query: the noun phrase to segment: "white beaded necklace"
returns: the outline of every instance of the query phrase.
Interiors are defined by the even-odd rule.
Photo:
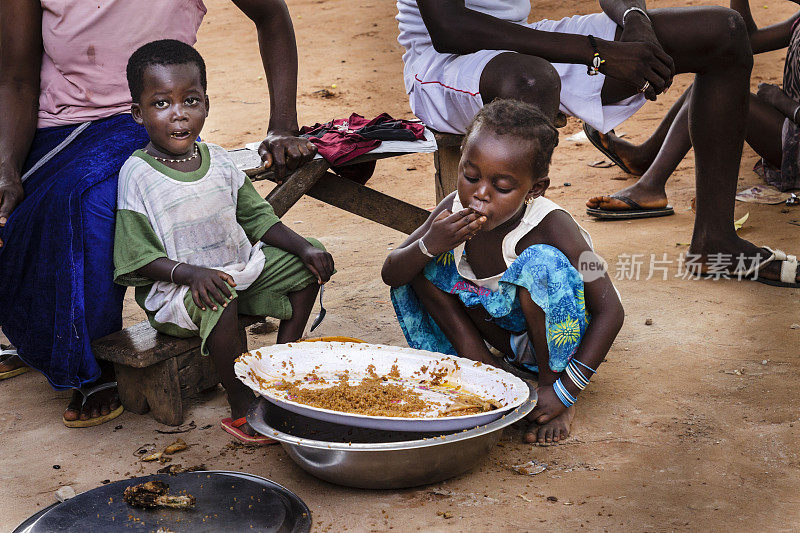
[[[166,163],[180,163],[189,161],[193,159],[198,156],[199,152],[196,144],[195,143],[193,153],[191,156],[181,159],[176,159],[164,158],[156,156],[150,153],[145,148],[143,151],[158,161]]]

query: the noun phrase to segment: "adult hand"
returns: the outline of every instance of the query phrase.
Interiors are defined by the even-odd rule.
[[[473,236],[478,231],[487,218],[471,209],[467,208],[453,214],[448,210],[443,210],[432,224],[430,228],[422,238],[426,248],[430,253],[436,256],[453,249]]]
[[[0,227],[4,226],[13,211],[22,200],[25,194],[19,176],[15,173],[5,172],[7,173],[0,173]],[[2,246],[2,241],[0,241],[0,246]]]
[[[759,83],[758,87],[757,96],[760,100],[776,108],[780,108],[779,103],[786,99],[787,97],[783,91],[778,85],[766,83]]]
[[[282,183],[287,171],[292,171],[313,159],[317,152],[316,146],[305,138],[301,138],[288,131],[270,131],[259,147],[258,151],[266,168],[274,168],[278,183]]]
[[[334,261],[332,255],[325,251],[319,249],[313,246],[309,245],[299,256],[303,263],[314,275],[320,285],[327,282],[333,274],[334,270]]]
[[[564,405],[558,398],[552,385],[537,387],[537,391],[538,399],[535,407],[529,416],[529,418],[539,424],[544,424],[557,417],[563,413],[566,409]]]
[[[236,284],[232,276],[222,271],[198,266],[184,264],[178,266],[173,272],[177,280],[185,280],[184,284],[188,285],[194,302],[200,309],[206,310],[206,305],[216,311],[218,304],[225,307],[232,295],[228,286],[234,287]]]
[[[673,58],[664,51],[649,21],[643,17],[637,17],[638,13],[632,13],[629,17],[618,42],[598,41],[598,50],[605,62],[601,67],[601,72],[608,76],[633,84],[639,92],[649,82],[644,94],[646,98],[653,101],[671,85],[675,70]]]

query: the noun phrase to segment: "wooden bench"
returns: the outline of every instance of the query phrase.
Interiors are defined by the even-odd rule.
[[[330,164],[321,159],[315,159],[290,175],[266,196],[278,216],[283,216],[302,196],[306,195],[367,219],[407,234],[411,233],[427,219],[429,211],[342,177],[330,171]],[[457,182],[457,172],[462,135],[435,133],[438,150],[434,154],[435,178],[437,202],[454,190]],[[243,168],[253,182],[266,179],[277,183],[276,175],[271,169],[255,168]],[[347,166],[408,154],[394,153],[365,154],[349,161]],[[228,152],[241,168],[254,160],[254,152],[242,149]]]
[[[92,348],[96,358],[114,363],[120,399],[126,410],[142,415],[149,410],[157,421],[169,425],[180,425],[184,418],[183,410],[184,400],[198,393],[215,387],[220,382],[210,358],[200,354],[200,337],[178,338],[156,332],[148,322],[144,321],[92,342]],[[260,321],[264,318],[240,314],[240,327],[245,327]]]

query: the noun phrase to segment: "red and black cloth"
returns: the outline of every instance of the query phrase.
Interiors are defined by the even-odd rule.
[[[369,152],[379,146],[382,141],[412,141],[424,139],[424,124],[395,119],[385,112],[370,120],[354,113],[347,119],[336,119],[323,124],[318,123],[313,126],[305,126],[300,129],[300,136],[308,139],[317,146],[318,153],[334,167],[340,167],[355,158]],[[361,168],[348,169],[355,171],[356,176],[344,176],[365,183],[374,170],[374,161]],[[353,174],[340,168],[334,168],[339,174]]]

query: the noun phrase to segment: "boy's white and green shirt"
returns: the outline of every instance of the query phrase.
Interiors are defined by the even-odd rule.
[[[239,290],[246,289],[263,271],[265,259],[260,238],[279,220],[269,204],[260,196],[244,173],[236,168],[224,149],[214,144],[197,143],[202,165],[194,172],[182,172],[169,168],[141,150],[136,151],[120,169],[116,223],[114,257],[116,283],[138,287],[137,291],[148,290],[144,303],[147,310],[155,313],[154,319],[160,323],[171,323],[188,330],[198,330],[186,311],[184,300],[188,287],[137,276],[136,270],[159,258],[164,257],[189,264],[222,270],[233,277]]]

